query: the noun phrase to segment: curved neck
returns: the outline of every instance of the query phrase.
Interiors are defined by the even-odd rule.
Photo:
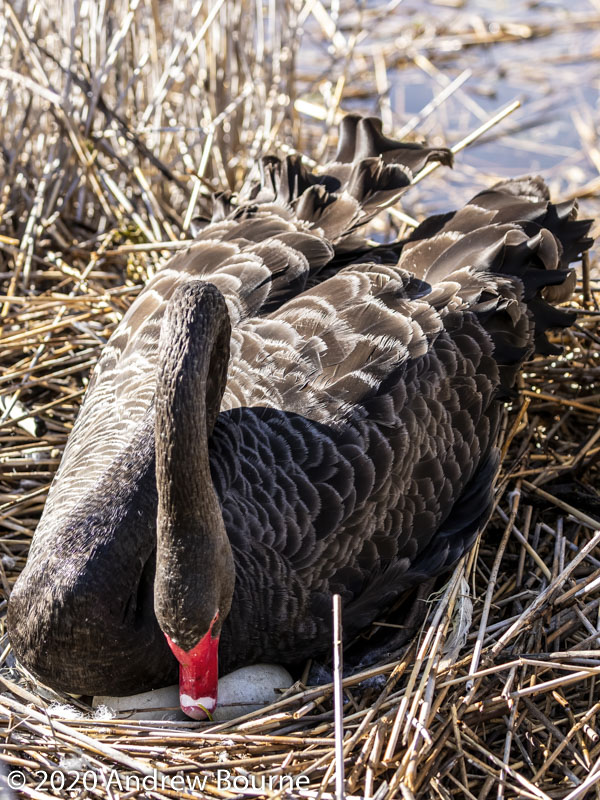
[[[155,404],[156,474],[158,494],[157,537],[157,562],[155,586],[156,613],[161,627],[171,640],[184,650],[191,650],[209,630],[216,612],[222,621],[229,611],[233,589],[233,561],[218,499],[214,490],[210,471],[208,441],[216,420],[225,386],[229,354],[230,322],[224,298],[215,286],[199,281],[190,281],[179,287],[170,299],[161,330]]]

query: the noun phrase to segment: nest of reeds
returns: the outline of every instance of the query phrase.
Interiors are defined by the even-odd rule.
[[[6,3],[0,34],[1,157],[0,222],[1,315],[0,371],[0,582],[4,597],[0,605],[0,759],[16,793],[26,797],[299,797],[358,796],[370,798],[581,798],[597,794],[600,777],[600,486],[600,285],[586,260],[573,302],[578,322],[561,336],[562,356],[533,360],[522,375],[520,396],[507,411],[502,443],[504,459],[493,515],[477,546],[429,595],[427,617],[407,646],[343,682],[343,720],[334,714],[333,683],[311,687],[299,681],[271,707],[225,724],[109,720],[93,714],[85,698],[59,697],[21,672],[11,655],[4,620],[10,589],[22,567],[53,476],[99,351],[146,279],[186,242],[189,221],[216,188],[239,189],[258,155],[302,149],[318,161],[335,142],[335,124],[343,108],[376,106],[386,123],[408,136],[419,126],[434,140],[446,123],[455,152],[487,135],[487,147],[497,146],[495,127],[517,104],[487,110],[479,102],[486,94],[487,67],[477,72],[473,48],[594,30],[600,22],[597,8],[537,21],[488,23],[475,15],[403,16],[393,2],[366,10],[337,3],[219,0],[208,3],[111,1],[99,4]],[[437,172],[408,194],[407,205],[377,221],[375,236],[402,234],[425,211],[445,210],[482,186],[476,158],[443,184]],[[571,118],[580,140],[569,149],[563,142],[553,186],[565,197],[593,196],[600,182],[581,163],[600,164],[593,125],[583,105]],[[434,99],[398,125],[391,99],[398,69],[417,70],[435,83]],[[402,611],[392,610],[364,636],[376,643],[387,630],[402,624]],[[474,96],[464,95],[465,67],[449,72],[449,57],[464,57],[476,83]],[[572,63],[553,56],[533,76],[552,87],[555,67]],[[459,134],[449,101],[455,99],[471,124]],[[522,133],[532,122],[527,116],[511,126],[510,138],[517,151]],[[548,114],[556,97],[534,102],[534,118]],[[342,757],[334,755],[341,736]]]

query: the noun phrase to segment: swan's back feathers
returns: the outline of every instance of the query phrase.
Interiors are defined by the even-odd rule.
[[[343,269],[335,276],[294,298],[266,317],[251,319],[234,331],[228,385],[223,403],[224,409],[240,406],[264,406],[302,413],[309,418],[325,422],[343,418],[358,403],[362,403],[375,394],[386,377],[409,358],[417,358],[427,352],[428,343],[443,327],[439,316],[427,301],[418,299],[423,287],[417,282],[414,298],[412,276],[383,265],[363,264]]]
[[[166,304],[179,283],[198,276],[216,285],[225,296],[233,325],[232,356],[223,407],[262,406],[297,412],[319,421],[345,418],[357,404],[373,401],[387,375],[406,360],[424,355],[450,312],[471,311],[480,317],[494,343],[504,392],[510,392],[519,365],[530,354],[533,340],[538,352],[556,352],[544,333],[548,327],[570,324],[573,318],[543,299],[553,290],[562,299],[572,285],[572,274],[561,269],[590,244],[585,235],[590,223],[576,220],[576,204],[551,205],[542,182],[534,178],[502,183],[475,196],[463,210],[422,223],[403,248],[397,266],[366,263],[351,264],[321,283],[313,277],[325,266],[336,262],[336,245],[295,217],[293,205],[277,202],[283,184],[290,191],[289,165],[271,158],[266,203],[253,198],[251,206],[239,206],[229,216],[198,231],[196,244],[177,256],[155,275],[123,318],[101,356],[46,505],[43,520],[57,521],[59,507],[66,512],[96,483],[128,441],[150,406],[154,391],[156,348]],[[315,188],[308,178],[291,181],[297,191]],[[333,194],[332,209],[341,200]],[[302,291],[312,277],[313,288]]]
[[[259,319],[249,319],[233,333],[231,369],[223,408],[260,405],[300,412],[318,421],[340,419],[377,394],[385,378],[406,361],[424,356],[452,313],[475,314],[493,343],[503,392],[510,392],[519,366],[536,348],[540,353],[558,352],[547,340],[546,329],[571,324],[573,315],[554,307],[545,298],[550,290],[559,290],[561,298],[569,295],[574,273],[566,269],[563,240],[570,249],[571,261],[591,243],[585,236],[590,222],[575,220],[576,208],[573,203],[555,207],[544,196],[545,188],[538,178],[520,179],[516,186],[527,194],[515,198],[515,187],[506,181],[475,197],[464,209],[446,218],[430,238],[419,238],[419,229],[403,249],[397,266],[367,263],[353,264],[282,305],[278,310]],[[514,202],[514,218],[510,220],[510,202]]]
[[[379,120],[362,120],[354,125],[358,156],[346,164],[339,162],[326,166],[319,176],[306,170],[299,156],[290,156],[282,160],[270,156],[259,160],[259,173],[235,204],[227,192],[215,196],[213,222],[196,220],[196,242],[187,250],[177,255],[154,276],[123,317],[101,355],[51,489],[40,527],[53,526],[96,484],[128,442],[150,406],[154,392],[157,347],[162,319],[169,299],[182,282],[199,277],[216,285],[225,297],[234,329],[247,319],[279,307],[288,298],[296,296],[325,265],[331,265],[348,244],[350,234],[409,186],[412,172],[433,159],[450,163],[449,151],[442,148],[428,148],[380,139],[382,147],[388,148],[382,156],[374,150]]]

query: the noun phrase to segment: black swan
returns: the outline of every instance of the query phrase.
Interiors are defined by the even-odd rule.
[[[349,116],[342,124],[338,157],[314,175],[298,157],[264,158],[241,196],[216,195],[213,220],[197,220],[195,243],[156,274],[125,315],[101,355],[56,476],[24,570],[15,585],[9,605],[9,635],[19,661],[52,687],[83,694],[129,694],[172,683],[180,661],[182,704],[192,716],[216,705],[217,648],[222,672],[259,661],[289,663],[327,651],[331,640],[331,596],[341,593],[348,638],[365,627],[407,587],[450,567],[472,544],[490,509],[498,458],[496,443],[503,400],[511,396],[518,368],[534,351],[553,352],[544,330],[570,324],[573,316],[551,304],[569,297],[573,287],[572,263],[589,245],[587,221],[577,221],[575,203],[552,204],[541,178],[510,179],[478,194],[460,211],[426,219],[405,242],[374,247],[358,234],[360,226],[397,197],[429,160],[450,164],[450,151],[396,142],[382,135],[380,121]]]

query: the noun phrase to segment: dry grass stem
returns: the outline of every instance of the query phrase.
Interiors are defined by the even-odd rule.
[[[563,354],[530,361],[522,377],[521,395],[507,411],[495,508],[476,549],[439,582],[427,601],[427,619],[411,642],[372,665],[333,683],[312,687],[299,681],[272,706],[227,723],[162,722],[104,717],[91,711],[88,698],[61,697],[37,683],[14,663],[5,628],[6,601],[24,562],[48,490],[87,385],[91,368],[112,331],[148,278],[189,240],[189,224],[215,189],[240,190],[259,155],[305,151],[314,165],[335,149],[337,120],[349,109],[381,114],[389,132],[451,145],[457,156],[454,171],[423,169],[400,207],[391,208],[372,224],[373,240],[404,235],[427,214],[448,210],[501,176],[543,169],[555,196],[579,199],[586,214],[598,212],[600,152],[591,87],[596,87],[600,2],[581,0],[560,10],[549,3],[493,16],[489,5],[467,0],[437,0],[410,14],[410,0],[365,4],[318,0],[218,0],[207,2],[114,0],[60,4],[4,1],[0,32],[0,278],[0,686],[0,763],[23,774],[22,797],[156,798],[259,797],[352,798],[458,800],[591,798],[600,796],[600,332],[600,284],[594,251],[585,260],[573,302],[578,324],[560,335]],[[384,612],[360,643],[374,648],[406,623],[407,605]],[[94,776],[94,785],[78,795],[66,787],[73,772]],[[234,788],[217,784],[219,768],[240,779]],[[290,791],[286,778],[306,777],[304,788]],[[144,789],[143,778],[158,779],[157,786]]]

